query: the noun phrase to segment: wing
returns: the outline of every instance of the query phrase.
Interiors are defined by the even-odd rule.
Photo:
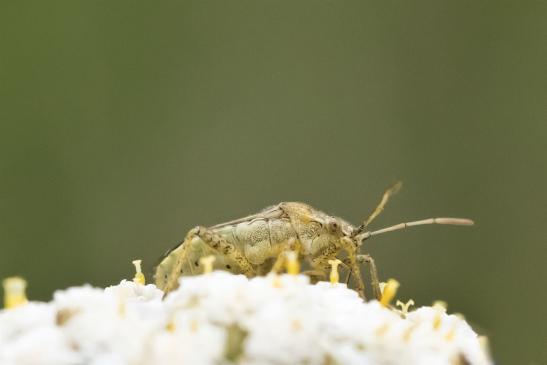
[[[257,219],[269,219],[280,218],[287,215],[285,213],[281,208],[281,203],[273,206],[268,207],[258,213],[227,222],[222,223],[209,227],[211,229],[221,228],[226,226],[233,225],[244,222],[248,222]]]
[[[241,218],[209,227],[207,228],[212,229],[221,228],[226,226],[233,225],[244,222],[256,219],[279,218],[286,214],[284,212],[280,207],[282,203],[276,205],[265,208],[261,212]],[[184,241],[178,243],[162,255],[157,262],[156,267],[172,252],[182,245]]]

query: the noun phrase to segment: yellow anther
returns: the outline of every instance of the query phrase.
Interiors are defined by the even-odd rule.
[[[302,325],[300,321],[298,319],[294,319],[291,323],[291,328],[293,332],[297,332],[301,330],[302,329]]]
[[[380,303],[385,306],[388,306],[393,298],[395,297],[397,290],[399,286],[400,285],[398,281],[394,279],[389,279],[387,283],[382,287],[382,294],[381,298]]]
[[[380,337],[386,334],[390,327],[390,325],[389,323],[385,323],[378,327],[375,332],[376,334],[376,335]]]
[[[408,313],[408,311],[409,307],[414,305],[415,304],[413,300],[411,299],[405,303],[401,302],[402,301],[397,300],[396,305],[401,307],[401,313],[405,318]]]
[[[143,273],[142,272],[141,266],[142,260],[133,260],[132,262],[135,267],[136,272],[134,277],[132,281],[138,284],[145,285],[145,277]]]
[[[435,301],[432,306],[436,311],[436,314],[433,320],[433,328],[436,330],[440,328],[443,314],[446,313],[447,305],[447,303],[443,301]]]
[[[2,281],[2,285],[4,286],[4,308],[8,309],[17,307],[24,304],[28,303],[27,297],[25,293],[27,286],[27,282],[22,278],[18,276],[12,276],[14,277],[7,278]]]
[[[433,308],[437,308],[442,311],[445,312],[446,312],[447,307],[447,303],[445,301],[437,300],[438,301],[434,301],[432,305]]]
[[[403,339],[405,342],[409,342],[415,329],[418,327],[418,323],[414,323],[408,327],[405,331],[403,335]]]
[[[339,278],[338,267],[342,262],[338,259],[333,259],[335,260],[328,260],[328,262],[331,266],[330,277],[330,283],[332,284],[336,284],[339,282]]]
[[[445,340],[449,342],[453,341],[455,337],[456,331],[456,326],[454,325],[445,335]]]
[[[175,331],[176,327],[173,321],[169,321],[166,325],[165,329],[169,332],[171,332],[171,333]]]
[[[23,278],[19,277],[10,277],[3,280],[4,296],[4,308],[9,309],[14,308],[27,303],[28,301],[25,292],[27,284]]]
[[[282,282],[279,275],[277,274],[273,274],[272,282],[273,286],[273,287],[277,288],[281,288],[282,286]]]
[[[478,336],[478,340],[482,350],[487,359],[492,359],[489,341],[487,337],[485,336]]]
[[[118,313],[120,317],[125,317],[126,313],[126,304],[124,299],[120,298],[118,302]]]
[[[300,270],[300,265],[297,252],[293,251],[288,251],[286,252],[287,264],[286,262],[287,268],[287,273],[291,275],[295,275],[299,274]]]
[[[208,255],[210,256],[206,256],[199,259],[200,264],[203,266],[203,273],[206,274],[211,273],[213,270],[213,264],[216,258],[214,255]]]

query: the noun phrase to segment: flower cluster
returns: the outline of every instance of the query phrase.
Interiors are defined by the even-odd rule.
[[[363,302],[356,292],[342,284],[322,282],[313,286],[305,275],[272,275],[249,279],[243,276],[219,271],[198,276],[182,278],[179,288],[167,295],[154,286],[124,280],[120,284],[103,289],[83,286],[56,292],[50,303],[31,302],[0,312],[0,365],[127,364],[246,364],[365,364],[492,364],[478,336],[460,316],[447,314],[444,306],[422,307],[414,311],[396,310],[377,301]]]

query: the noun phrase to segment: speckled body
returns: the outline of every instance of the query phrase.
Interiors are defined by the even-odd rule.
[[[200,266],[199,258],[213,254],[216,258],[214,268],[229,271],[236,274],[243,274],[250,276],[265,274],[271,270],[273,264],[283,250],[287,250],[287,242],[299,242],[299,254],[312,268],[328,270],[328,266],[324,268],[319,268],[317,263],[312,260],[328,250],[333,258],[340,249],[339,241],[342,236],[350,236],[355,228],[340,218],[330,216],[303,203],[296,203],[284,202],[268,208],[259,213],[233,221],[209,227],[207,230],[221,237],[241,252],[252,266],[252,270],[244,270],[240,264],[225,254],[207,244],[201,238],[189,234],[184,241],[165,255],[156,269],[155,275],[156,285],[165,291],[175,289],[179,276],[200,274],[204,271]]]
[[[380,202],[360,226],[354,227],[343,219],[326,214],[304,203],[292,202],[282,202],[253,215],[207,228],[198,226],[189,231],[184,241],[164,255],[156,269],[155,276],[155,284],[166,293],[178,287],[178,277],[186,275],[195,275],[204,272],[199,259],[211,255],[215,257],[213,268],[225,270],[250,277],[265,274],[271,271],[279,272],[287,259],[291,261],[289,271],[298,271],[298,265],[294,261],[294,257],[298,257],[300,265],[313,280],[326,279],[332,263],[332,278],[338,277],[336,270],[338,263],[345,275],[345,282],[349,284],[365,299],[365,284],[360,271],[360,264],[368,264],[373,295],[379,300],[383,298],[375,262],[369,254],[359,252],[364,241],[374,236],[410,227],[433,224],[469,226],[475,224],[471,219],[438,217],[401,223],[373,231],[367,230],[369,225],[383,210],[390,197],[400,189],[402,182],[397,182],[385,191]],[[289,251],[294,252],[289,257]]]

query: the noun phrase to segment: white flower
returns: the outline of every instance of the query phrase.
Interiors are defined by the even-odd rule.
[[[375,301],[363,302],[356,292],[342,284],[320,283],[313,286],[305,275],[288,275],[257,277],[252,279],[223,272],[213,272],[205,275],[182,278],[178,289],[166,296],[153,285],[145,285],[124,280],[120,284],[103,289],[83,286],[56,292],[53,301],[46,303],[31,303],[0,312],[0,364],[14,365],[55,364],[105,364],[110,365],[183,364],[236,364],[249,365],[282,364],[357,364],[361,365],[396,364],[460,364],[487,365],[492,363],[482,347],[477,335],[462,317],[447,314],[443,306],[423,307],[404,315]]]

